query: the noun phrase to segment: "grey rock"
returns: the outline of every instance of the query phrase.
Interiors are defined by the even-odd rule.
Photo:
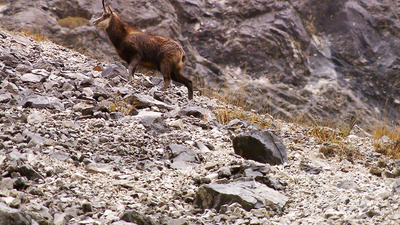
[[[28,73],[32,71],[32,66],[30,64],[26,64],[20,63],[22,64],[18,64],[17,68],[16,66],[16,71],[20,72],[21,73]]]
[[[214,119],[215,119],[215,117],[213,113],[209,110],[198,106],[186,106],[179,111],[179,115],[182,117],[185,116],[189,117],[191,116],[202,119],[208,121]]]
[[[161,117],[159,117],[154,120],[153,121],[150,126],[150,130],[153,132],[156,132],[158,134],[164,133],[168,131],[168,126],[165,122],[165,118]]]
[[[27,214],[16,209],[14,209],[9,207],[5,204],[1,202],[0,203],[0,224],[4,224],[4,225],[8,224],[17,225],[31,225],[33,221],[32,220]]]
[[[400,179],[396,179],[398,180],[393,184],[392,190],[393,188],[393,192],[397,193],[400,192]]]
[[[233,145],[235,153],[241,156],[246,159],[251,159],[263,163],[268,163],[274,165],[281,164],[288,161],[286,152],[286,148],[278,137],[271,133],[267,131],[253,130],[245,134],[242,134],[233,138]]]
[[[202,156],[201,156],[200,152],[197,151],[191,148],[189,148],[183,145],[174,144],[170,144],[168,147],[169,151],[169,158],[170,158],[172,162],[171,167],[177,169],[185,169],[188,167],[194,166],[202,160]]]
[[[31,145],[39,146],[43,144],[43,143],[47,140],[38,134],[31,132],[28,130],[24,130],[23,133],[24,136],[25,134],[28,138],[30,146]]]
[[[127,77],[128,77],[128,72],[126,68],[122,63],[118,62],[114,62],[110,64],[105,68],[104,69],[101,74],[103,78],[111,79],[118,76]]]
[[[204,153],[204,152],[208,152],[211,150],[203,143],[198,141],[197,140],[196,145],[199,149],[200,151]]]
[[[74,110],[78,112],[87,112],[83,115],[87,115],[91,113],[88,112],[92,112],[95,107],[96,106],[92,104],[87,102],[82,102],[75,104],[73,107]]]
[[[140,120],[141,124],[142,124],[146,127],[150,127],[156,119],[160,118],[162,117],[162,113],[150,111],[141,111],[134,117]]]
[[[21,176],[14,178],[14,182],[13,185],[14,189],[19,190],[24,190],[28,188],[31,184],[31,182],[29,182],[29,180],[25,177],[19,177]],[[17,176],[17,174],[15,173],[12,175]]]
[[[353,181],[350,181],[346,180],[341,182],[336,186],[339,188],[348,190],[352,189],[357,190],[359,190],[359,188],[357,184]]]
[[[124,99],[126,102],[134,106],[135,108],[140,109],[145,108],[149,108],[153,106],[157,106],[159,108],[164,109],[168,109],[170,110],[175,108],[174,106],[170,105],[155,99],[152,97],[148,95],[139,94],[135,94],[125,97]]]
[[[244,174],[247,178],[248,177],[254,178],[259,176],[263,176],[263,174],[262,173],[258,171],[254,171],[253,169],[249,168],[248,168],[244,170]]]
[[[9,93],[2,93],[4,94],[0,94],[0,103],[5,103],[9,102],[12,98],[11,94]]]
[[[25,177],[29,179],[29,180],[33,180],[42,179],[44,180],[44,177],[36,170],[29,165],[25,164],[26,165],[22,165],[15,168],[10,168],[9,173],[18,172],[20,175]]]
[[[13,188],[13,184],[14,182],[12,178],[6,177],[4,179],[3,177],[1,181],[0,182],[0,189],[1,191],[6,190],[12,190]]]
[[[44,81],[44,77],[42,77],[42,76],[31,73],[28,73],[21,76],[21,80],[24,82],[37,83],[42,82]]]
[[[0,61],[1,61],[7,66],[13,67],[17,65],[20,61],[17,55],[9,52],[4,52],[0,57]]]
[[[40,123],[44,121],[44,115],[40,112],[36,112],[38,111],[34,112],[28,115],[27,120],[28,123],[33,124]]]
[[[288,197],[264,185],[252,182],[253,181],[238,181],[225,184],[208,184],[200,187],[197,193],[196,200],[196,204],[203,209],[212,208],[219,210],[221,206],[226,204],[229,205],[235,202],[240,204],[247,211],[260,208],[265,207],[281,212],[283,207],[284,207],[289,199]]]
[[[61,151],[56,151],[52,154],[51,155],[52,157],[58,160],[66,162],[64,161],[67,161],[69,159],[71,159],[70,155],[68,153]]]
[[[64,110],[64,106],[60,101],[58,98],[52,97],[48,97],[36,95],[32,95],[25,98],[19,103],[20,106],[27,107],[43,109],[43,108],[54,109],[62,111]]]
[[[82,205],[82,209],[83,213],[93,212],[93,208],[91,204],[87,202],[88,203],[83,203]]]
[[[146,216],[134,211],[126,211],[122,214],[121,219],[123,221],[135,223],[139,225],[155,225],[158,224],[154,222],[150,217]]]
[[[112,170],[111,166],[106,164],[96,163],[90,163],[86,165],[86,169],[88,172],[97,173],[102,173],[107,174],[111,172]]]
[[[316,168],[307,164],[303,162],[301,162],[300,165],[300,169],[311,174],[318,174],[322,171],[320,170],[322,169]]]
[[[231,170],[229,170],[231,169],[227,167],[223,167],[221,168],[217,171],[218,173],[218,178],[230,178],[230,177],[232,174]]]

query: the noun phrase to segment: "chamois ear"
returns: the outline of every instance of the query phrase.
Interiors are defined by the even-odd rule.
[[[112,14],[113,12],[112,8],[107,4],[106,6],[109,13]]]

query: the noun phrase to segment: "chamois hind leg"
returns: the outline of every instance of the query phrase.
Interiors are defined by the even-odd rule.
[[[171,67],[169,63],[164,61],[164,62],[161,63],[160,67],[160,71],[163,76],[164,81],[163,85],[161,89],[161,91],[166,91],[171,82]]]
[[[193,99],[193,85],[191,80],[185,77],[181,74],[180,69],[175,69],[175,70],[171,75],[172,80],[173,80],[182,84],[186,86],[188,90],[188,96],[189,100]]]
[[[139,64],[140,60],[140,58],[138,57],[134,57],[130,62],[128,68],[129,74],[131,77],[132,80],[134,77],[135,72],[138,64]]]

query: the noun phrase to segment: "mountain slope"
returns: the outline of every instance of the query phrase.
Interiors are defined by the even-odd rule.
[[[186,88],[173,85],[164,93],[160,92],[161,78],[137,74],[132,84],[123,65],[103,63],[47,41],[37,43],[31,38],[0,31],[0,72],[1,76],[0,91],[0,165],[2,173],[0,180],[0,223],[47,224],[123,224],[127,221],[151,224],[212,224],[216,223],[235,224],[350,223],[373,224],[392,224],[397,222],[400,216],[398,205],[400,200],[399,187],[398,175],[399,163],[374,152],[371,139],[354,136],[342,137],[329,128],[317,127],[304,127],[279,121],[267,115],[254,114],[216,100],[196,95],[193,101],[186,100]],[[273,188],[288,199],[283,208],[279,210],[271,206],[246,210],[236,202],[227,203],[218,211],[214,209],[201,210],[200,206],[195,204],[199,188],[208,183],[226,186],[244,181],[251,183],[251,188]],[[226,125],[215,119],[222,113],[232,113],[236,110],[241,110],[243,115],[262,121],[267,130],[282,138],[290,162],[275,166],[244,159],[234,153],[231,138],[250,130],[262,130],[266,129],[252,122],[237,118]],[[250,195],[246,201],[253,201]]]

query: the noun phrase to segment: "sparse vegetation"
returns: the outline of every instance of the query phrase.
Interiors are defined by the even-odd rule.
[[[78,27],[86,25],[88,23],[88,19],[81,17],[68,17],[66,18],[65,18],[58,20],[58,24],[63,27],[66,27],[70,29],[74,29]]]
[[[39,31],[35,30],[33,31],[25,29],[21,29],[17,34],[18,35],[26,36],[28,37],[32,37],[33,39],[34,40],[38,42],[47,41],[48,41],[48,38]]]
[[[134,109],[135,110],[134,106],[132,106],[128,104],[124,101],[122,100],[120,96],[115,97],[115,98],[113,103],[109,105],[109,108],[111,112],[115,112],[117,111],[122,113],[125,115],[131,115]]]
[[[399,159],[400,157],[400,128],[398,127],[391,128],[387,125],[385,124],[380,124],[373,130],[374,144],[375,149],[377,152],[387,156],[391,156],[395,159]]]
[[[272,122],[272,118],[267,114],[259,114],[252,110],[251,104],[247,104],[245,100],[245,96],[248,95],[242,87],[239,91],[226,90],[222,90],[216,91],[209,89],[205,88],[201,88],[203,94],[213,99],[217,99],[223,103],[216,110],[216,117],[219,122],[223,124],[227,124],[236,118],[246,120],[257,124],[264,128],[268,128]]]

